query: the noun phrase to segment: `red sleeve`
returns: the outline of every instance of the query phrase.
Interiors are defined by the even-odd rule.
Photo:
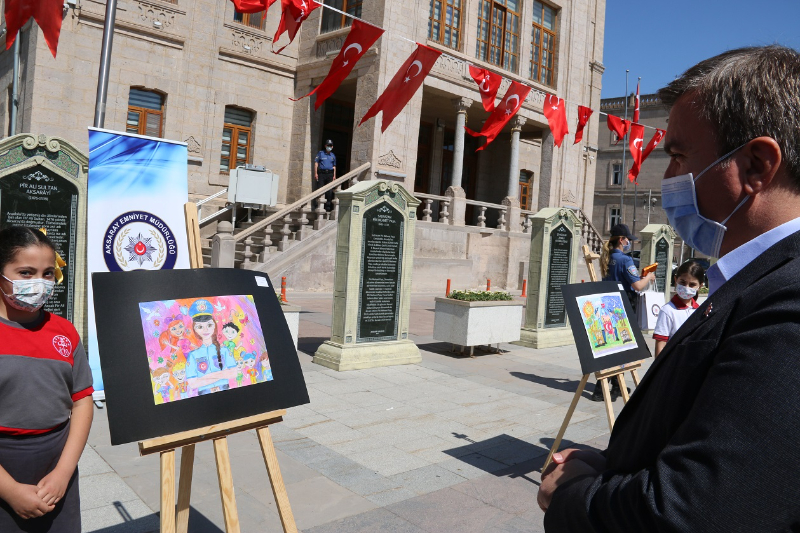
[[[77,402],[77,401],[93,394],[94,390],[92,386],[89,387],[73,394],[72,394],[71,398],[73,402]]]
[[[669,340],[669,337],[661,335],[654,334],[653,337],[656,340],[665,341],[665,342]]]

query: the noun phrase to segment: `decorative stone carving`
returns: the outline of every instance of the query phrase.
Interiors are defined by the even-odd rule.
[[[48,138],[44,133],[37,136],[29,135],[23,138],[22,144],[25,149],[30,150],[34,150],[40,147],[50,152],[55,153],[61,149],[60,143],[56,139]]]
[[[23,179],[28,180],[35,180],[38,182],[42,181],[47,182],[54,181],[54,178],[43,174],[40,170],[23,177]]]
[[[174,24],[175,15],[157,6],[142,2],[136,2],[138,10],[137,18],[139,23],[149,26],[154,26],[154,22],[160,22],[162,30],[171,28]]]
[[[452,78],[471,80],[471,78],[468,74],[467,63],[464,61],[449,55],[442,54],[436,61],[431,71],[435,75],[439,75]]]
[[[569,203],[574,204],[577,202],[575,194],[570,190],[566,190],[562,195],[562,196],[561,200]]]
[[[378,158],[378,164],[382,166],[390,167],[395,168],[401,168],[402,161],[390,150],[390,152]]]
[[[201,146],[193,136],[189,136],[185,141],[187,144],[187,148],[189,153],[194,153],[201,154]]]
[[[329,52],[337,51],[340,50],[344,42],[346,35],[342,35],[321,41],[317,43],[316,52],[316,57],[321,58],[326,57]]]
[[[259,53],[263,48],[263,39],[257,37],[253,35],[239,31],[231,31],[233,49],[242,53],[249,54]]]

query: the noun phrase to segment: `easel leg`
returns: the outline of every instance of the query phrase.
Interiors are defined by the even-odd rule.
[[[627,389],[626,383],[624,377],[624,373],[619,373],[616,377],[620,387],[620,390],[624,403],[627,403],[629,399],[629,395]]]
[[[614,415],[609,386],[607,378],[601,378],[599,381],[602,389],[607,416],[610,430],[613,430],[614,420]]]
[[[161,533],[175,533],[175,450],[170,450],[160,453],[161,491],[161,500],[160,513]]]
[[[218,477],[222,502],[224,519],[227,533],[239,533],[240,529],[234,491],[233,483],[227,439],[224,437],[213,440]]]
[[[640,380],[637,369],[632,369],[631,372],[632,378],[634,382],[635,386],[639,387]]]
[[[177,533],[188,533],[188,525],[189,517],[191,488],[193,473],[193,464],[195,453],[195,445],[191,444],[181,448],[181,460],[178,490],[177,511]]]
[[[557,450],[559,446],[582,393],[588,380],[589,374],[584,374],[578,386],[560,429],[552,446],[545,462],[542,468],[542,473],[546,469],[552,459],[553,455]]]
[[[266,465],[273,493],[279,513],[283,528],[286,533],[297,533],[297,529],[280,469],[270,432],[268,427],[258,428],[257,433],[262,450],[263,457]]]

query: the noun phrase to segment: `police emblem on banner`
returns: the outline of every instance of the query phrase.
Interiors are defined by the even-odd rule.
[[[104,261],[109,271],[154,270],[173,269],[177,258],[177,246],[174,234],[167,224],[159,216],[143,211],[133,211],[122,214],[110,223],[104,235],[103,252]]]

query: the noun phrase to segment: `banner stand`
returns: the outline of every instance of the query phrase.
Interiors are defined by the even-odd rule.
[[[191,487],[196,443],[212,440],[218,475],[226,533],[240,533],[240,528],[235,498],[227,436],[252,429],[256,430],[284,533],[298,533],[268,425],[282,421],[287,410],[283,409],[236,420],[139,442],[140,456],[160,453],[160,509],[160,532],[165,533],[188,533]],[[187,235],[191,268],[203,268],[196,203],[186,202],[185,208]],[[180,477],[178,483],[177,506],[175,496],[175,450],[181,448]]]

